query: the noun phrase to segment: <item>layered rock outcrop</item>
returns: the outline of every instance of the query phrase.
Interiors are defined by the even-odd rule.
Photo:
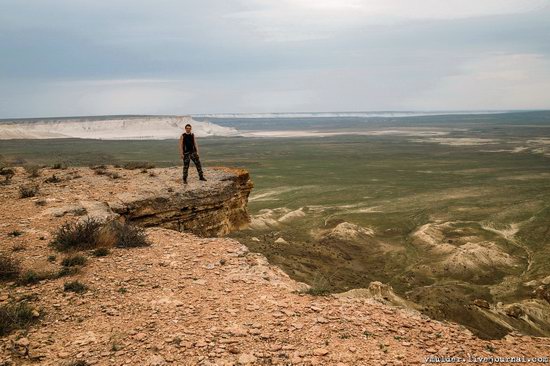
[[[248,225],[250,219],[247,209],[248,197],[254,185],[245,169],[221,167],[204,169],[208,182],[199,181],[192,173],[187,186],[181,183],[181,170],[177,168],[164,168],[127,170],[113,167],[101,167],[94,169],[89,168],[45,171],[46,174],[55,175],[59,182],[55,184],[40,184],[42,192],[51,192],[50,203],[39,215],[62,217],[68,215],[75,215],[83,218],[90,217],[102,220],[121,218],[143,227],[160,227],[193,233],[200,236],[221,236]]]
[[[205,184],[197,184],[191,189],[167,189],[163,186],[158,186],[156,190],[149,186],[146,192],[124,192],[117,195],[115,201],[108,204],[115,213],[123,216],[128,220],[144,227],[158,226],[175,230],[191,232],[200,236],[221,236],[245,226],[251,221],[247,211],[247,200],[253,185],[248,172],[242,169],[220,168],[208,170],[209,181]]]

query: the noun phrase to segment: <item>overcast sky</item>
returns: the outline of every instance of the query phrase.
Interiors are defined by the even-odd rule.
[[[154,0],[0,0],[0,118],[120,114],[156,114],[416,110],[550,109],[550,0]]]

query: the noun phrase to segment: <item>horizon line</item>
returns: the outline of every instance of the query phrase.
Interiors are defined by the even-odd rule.
[[[293,115],[316,114],[353,114],[386,113],[430,113],[453,114],[457,113],[468,114],[495,113],[537,112],[546,111],[550,111],[550,108],[546,109],[474,109],[470,110],[466,109],[456,110],[441,110],[437,109],[433,110],[381,110],[359,111],[318,111],[314,112],[310,111],[296,112],[230,112],[208,113],[167,114],[103,114],[81,115],[48,116],[32,117],[12,117],[0,118],[0,121],[24,120],[47,119],[54,119],[58,118],[63,119],[75,118],[106,117],[189,117],[218,116],[229,115],[236,116],[259,115]]]

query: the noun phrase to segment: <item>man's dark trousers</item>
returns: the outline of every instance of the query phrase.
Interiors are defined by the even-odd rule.
[[[199,175],[199,177],[203,177],[203,173],[199,157],[196,152],[190,153],[191,152],[186,152],[185,154],[184,152],[184,157],[183,162],[184,160],[183,175],[183,180],[186,181],[188,176],[188,171],[190,163],[190,160],[194,160],[193,161],[197,169],[197,171]]]

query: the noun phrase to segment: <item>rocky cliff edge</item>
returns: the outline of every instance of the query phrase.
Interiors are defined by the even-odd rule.
[[[21,168],[17,168],[11,182],[0,187],[0,232],[2,253],[17,257],[23,268],[45,272],[58,270],[64,254],[56,252],[47,244],[62,223],[82,220],[88,216],[103,219],[124,219],[145,227],[151,246],[129,249],[113,249],[106,257],[94,257],[86,251],[87,263],[76,274],[60,278],[50,278],[25,286],[10,282],[0,282],[0,304],[26,299],[33,307],[37,321],[26,330],[17,330],[0,338],[0,364],[83,365],[416,365],[432,363],[439,358],[506,357],[547,357],[550,352],[550,341],[546,338],[529,337],[513,333],[500,340],[481,340],[459,325],[431,320],[411,309],[389,306],[375,296],[367,298],[356,291],[344,295],[314,296],[307,293],[308,286],[294,281],[259,254],[249,252],[247,248],[233,239],[218,237],[247,224],[246,202],[252,186],[248,172],[239,169],[213,168],[204,170],[209,182],[199,182],[193,174],[187,187],[181,185],[179,168],[126,170],[112,167],[95,168],[41,169],[37,177],[32,178]],[[77,279],[88,287],[84,293],[64,292],[64,283]],[[39,187],[35,197],[19,198],[23,184]],[[366,292],[387,292],[379,284]]]

